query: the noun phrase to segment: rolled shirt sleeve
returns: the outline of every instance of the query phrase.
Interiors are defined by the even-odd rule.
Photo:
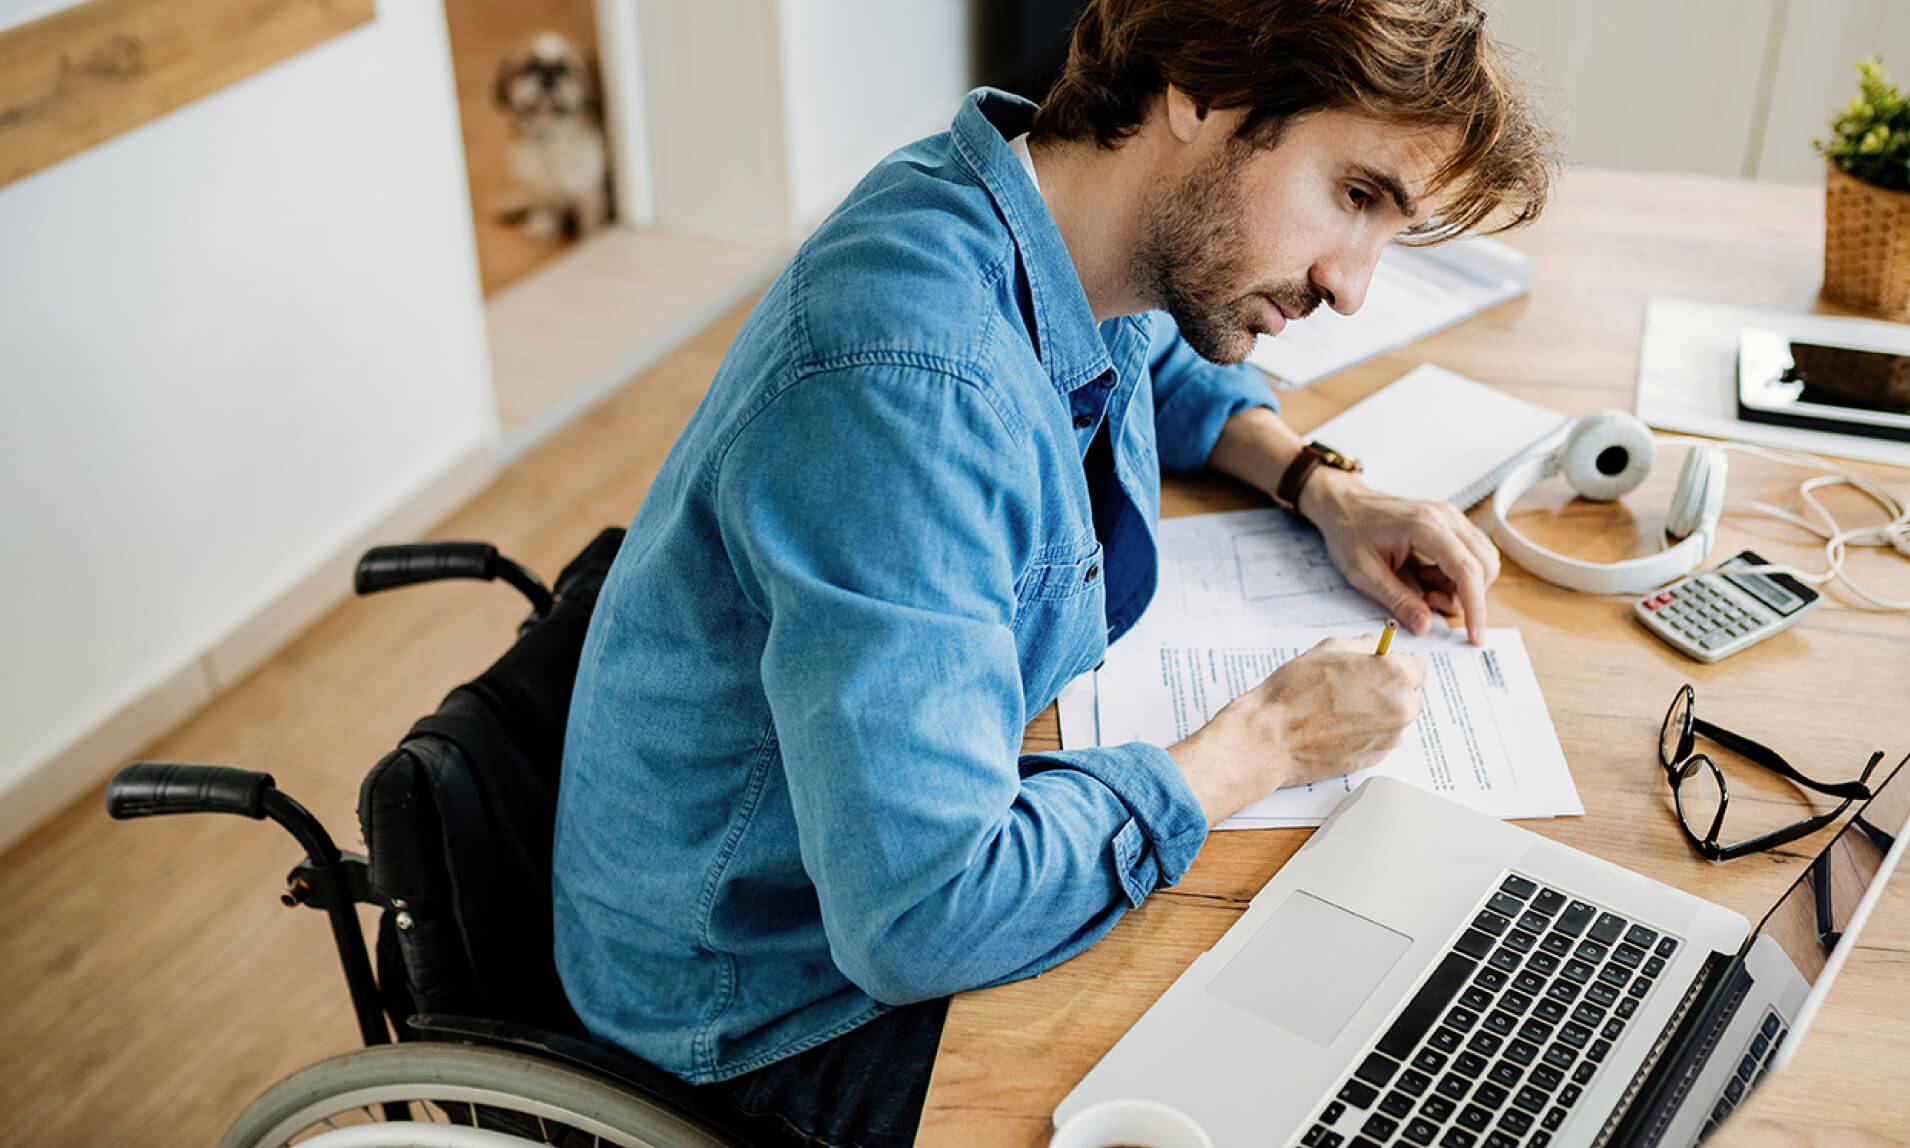
[[[1033,975],[1086,948],[1153,888],[1178,879],[1205,837],[1198,801],[1165,751],[1139,745],[1016,757],[1026,714],[1016,639],[1017,582],[1037,547],[1034,464],[1011,424],[978,388],[950,373],[894,362],[810,375],[781,391],[734,441],[716,475],[715,505],[742,587],[770,624],[760,670],[797,824],[802,866],[815,886],[832,957],[846,976],[878,1001],[901,1003]]]
[[[1222,367],[1203,359],[1185,342],[1172,318],[1163,311],[1148,315],[1151,328],[1148,356],[1152,375],[1157,436],[1162,469],[1172,473],[1191,473],[1204,467],[1226,421],[1241,411],[1260,405],[1278,411],[1278,402],[1263,373],[1245,362]]]

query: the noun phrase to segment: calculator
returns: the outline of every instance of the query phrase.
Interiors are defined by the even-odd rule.
[[[1783,573],[1730,573],[1731,568],[1769,565],[1766,559],[1746,549],[1715,569],[1695,574],[1633,602],[1633,615],[1653,634],[1687,656],[1705,663],[1715,662],[1784,629],[1822,602],[1819,592]]]

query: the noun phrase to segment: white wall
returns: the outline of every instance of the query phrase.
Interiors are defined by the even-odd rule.
[[[801,239],[878,160],[899,146],[948,127],[970,83],[969,17],[965,0],[633,0],[611,1],[638,4],[655,214],[659,228],[749,242],[789,243]]]
[[[619,0],[638,4],[655,224],[661,229],[747,243],[782,243],[789,240],[787,162],[782,117],[775,0]]]
[[[128,712],[157,706],[175,721],[347,588],[326,586],[287,607],[286,599],[366,532],[489,454],[497,432],[453,84],[440,0],[382,0],[377,20],[0,191],[0,650],[0,843],[104,775],[130,747],[86,739]]]
[[[1492,36],[1517,52],[1574,164],[1811,182],[1822,179],[1823,165],[1810,142],[1825,135],[1830,117],[1857,92],[1853,60],[1881,53],[1900,87],[1910,81],[1910,4],[1903,0],[1486,0]]]
[[[1764,179],[1817,180],[1824,165],[1810,145],[1828,135],[1830,118],[1858,94],[1858,77],[1852,65],[1858,59],[1880,53],[1898,90],[1910,91],[1910,4],[1902,0],[1789,0],[1778,36],[1780,49],[1771,78],[1770,110],[1756,160],[1755,174]]]
[[[804,231],[825,216],[877,161],[897,147],[948,127],[970,83],[969,15],[963,0],[778,0],[791,218]]]

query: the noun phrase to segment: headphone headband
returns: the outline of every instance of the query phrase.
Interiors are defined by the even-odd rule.
[[[1696,446],[1683,471],[1667,517],[1667,531],[1684,531],[1674,544],[1657,553],[1607,564],[1566,557],[1530,541],[1509,524],[1509,513],[1520,497],[1547,477],[1562,472],[1580,496],[1609,501],[1643,481],[1652,460],[1651,432],[1629,412],[1605,411],[1578,421],[1563,447],[1519,463],[1507,474],[1491,497],[1491,534],[1503,553],[1541,579],[1575,590],[1600,594],[1641,593],[1679,578],[1701,566],[1714,540],[1723,508],[1725,461],[1722,450]],[[1612,466],[1595,466],[1594,459],[1611,460],[1615,451],[1629,453],[1621,475]]]

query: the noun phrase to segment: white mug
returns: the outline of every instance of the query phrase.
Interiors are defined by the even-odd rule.
[[[1057,1130],[1049,1142],[1049,1148],[1214,1148],[1212,1140],[1191,1117],[1163,1103],[1144,1099],[1116,1099],[1102,1102],[1080,1111]]]

